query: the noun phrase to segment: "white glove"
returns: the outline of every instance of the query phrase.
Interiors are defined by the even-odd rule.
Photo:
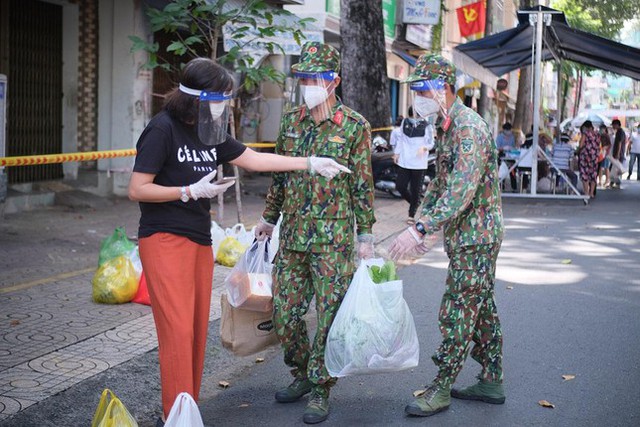
[[[313,174],[317,173],[330,180],[334,177],[340,172],[351,173],[349,169],[341,165],[330,158],[310,156],[307,161],[309,173]]]
[[[397,261],[408,253],[416,252],[417,247],[423,243],[423,239],[419,232],[412,227],[409,227],[395,238],[389,249],[389,254],[393,261]]]
[[[371,234],[362,234],[357,236],[358,246],[357,251],[358,259],[368,259],[374,257],[374,236]]]
[[[261,217],[255,229],[254,233],[256,240],[261,241],[272,237],[273,232],[275,225],[268,222]]]
[[[217,171],[213,171],[195,183],[189,186],[191,197],[192,199],[197,200],[200,198],[212,198],[220,194],[233,185],[235,181],[230,181],[220,184],[210,183],[216,175]]]

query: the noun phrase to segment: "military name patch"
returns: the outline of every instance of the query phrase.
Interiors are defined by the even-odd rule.
[[[469,154],[473,152],[474,147],[474,143],[472,139],[463,139],[461,142],[461,150],[463,154]]]
[[[288,131],[285,133],[285,137],[294,138],[298,138],[300,137],[300,133],[292,132],[293,131]]]
[[[341,143],[339,144],[345,143],[345,139],[338,136],[334,136],[328,139],[330,140],[328,141],[336,143]]]

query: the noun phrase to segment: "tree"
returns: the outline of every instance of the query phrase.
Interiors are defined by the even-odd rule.
[[[345,104],[362,114],[370,123],[373,128],[389,126],[391,118],[389,83],[387,76],[385,43],[381,1],[361,0],[341,0],[341,7],[340,28],[342,40],[341,50],[342,68],[342,93]]]
[[[255,58],[244,49],[249,46],[271,54],[284,52],[281,46],[269,38],[279,35],[287,35],[295,40],[299,45],[304,37],[302,33],[310,19],[297,20],[299,27],[295,28],[274,19],[279,16],[293,16],[292,12],[282,9],[269,8],[263,0],[248,0],[239,8],[230,7],[225,0],[173,0],[162,9],[148,8],[147,12],[152,32],[161,32],[169,36],[171,40],[165,51],[161,51],[159,43],[146,41],[136,36],[129,37],[133,43],[132,51],[145,50],[149,57],[144,67],[150,69],[160,67],[171,72],[176,72],[190,60],[204,54],[238,72],[242,75],[242,89],[253,90],[262,80],[280,84],[284,82],[285,75],[269,65],[256,66]],[[223,28],[230,30],[233,47],[227,52],[219,55],[218,48]]]
[[[478,105],[478,114],[482,116],[488,123],[490,118],[491,110],[491,101],[489,97],[489,87],[485,84],[481,84],[480,97]],[[493,31],[493,0],[486,0],[486,7],[485,32],[485,36],[491,35]]]
[[[513,123],[513,128],[521,130],[524,135],[531,130],[532,120],[531,89],[531,65],[520,69],[519,73],[517,97]],[[526,8],[531,7],[531,0],[520,0],[520,8]]]

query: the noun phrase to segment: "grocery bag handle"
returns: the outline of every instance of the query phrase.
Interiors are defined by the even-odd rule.
[[[258,241],[255,237],[254,239],[252,243],[252,244],[248,250],[248,252],[253,253],[257,251],[261,244],[264,244],[264,260],[265,262],[269,262],[269,245],[271,238],[272,237],[266,237],[268,238],[262,241]]]

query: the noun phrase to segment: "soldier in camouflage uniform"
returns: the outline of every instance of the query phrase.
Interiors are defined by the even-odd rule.
[[[320,105],[315,106],[307,92],[310,85],[317,84],[333,91],[339,83],[339,52],[331,46],[315,42],[307,42],[303,47],[300,62],[292,66],[293,75],[300,77],[306,104],[293,109],[284,115],[276,145],[276,153],[288,156],[308,156],[329,157],[350,169],[353,173],[339,175],[330,182],[325,178],[305,172],[274,173],[262,218],[256,229],[256,237],[270,236],[280,214],[283,214],[279,237],[279,250],[274,262],[274,326],[284,351],[284,361],[291,369],[295,379],[290,386],[277,392],[275,397],[278,402],[292,402],[312,391],[303,419],[305,423],[317,423],[327,419],[329,389],[337,381],[328,374],[324,360],[325,346],[329,328],[336,314],[354,273],[354,245],[358,245],[358,257],[365,258],[373,255],[373,183],[370,158],[370,125],[362,116],[345,105],[331,91]],[[310,345],[305,322],[303,318],[314,295],[316,299],[317,320],[318,324],[313,344]],[[314,82],[312,75],[320,76]]]
[[[430,249],[423,241],[442,227],[444,234],[444,246],[449,258],[448,276],[439,314],[439,326],[444,340],[432,358],[438,368],[438,374],[425,393],[405,408],[407,415],[429,416],[449,408],[451,397],[499,404],[505,401],[502,385],[502,334],[495,303],[494,286],[496,261],[503,236],[503,223],[498,174],[498,152],[487,123],[475,112],[465,106],[455,94],[455,67],[439,55],[423,55],[419,59],[414,72],[407,80],[417,94],[413,109],[423,115],[438,114],[437,123],[443,132],[443,137],[437,144],[437,176],[430,184],[423,203],[422,215],[417,223],[398,236],[390,248],[391,256],[396,259],[410,252],[421,254]],[[476,385],[461,390],[451,388],[466,359],[471,343],[475,344],[470,355],[483,366]]]

